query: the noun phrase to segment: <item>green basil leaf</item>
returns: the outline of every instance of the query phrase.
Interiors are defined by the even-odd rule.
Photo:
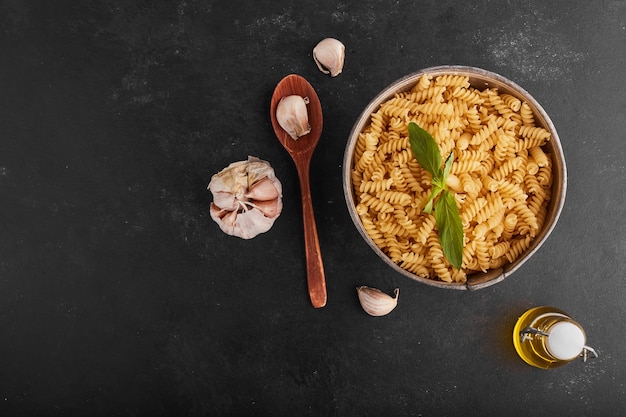
[[[437,186],[433,184],[433,188],[429,197],[429,199],[426,205],[423,210],[423,212],[430,214],[432,212],[432,208],[434,200],[443,190],[442,188]]]
[[[452,166],[454,157],[454,151],[452,151],[449,155],[445,162],[444,167],[442,180],[445,184],[447,178],[451,171]]]
[[[409,134],[409,139],[413,154],[422,167],[430,173],[432,178],[432,190],[427,203],[423,210],[427,213],[432,213],[434,204],[434,213],[439,233],[439,238],[444,255],[450,264],[460,270],[462,263],[463,241],[463,228],[458,208],[453,193],[447,190],[446,180],[451,171],[454,158],[454,151],[447,157],[443,169],[441,152],[434,138],[425,130],[411,121],[408,126]]]
[[[433,187],[433,189],[437,189],[442,190],[446,188],[446,185],[444,180],[442,179],[444,178],[436,177],[432,177],[431,179],[431,183]]]
[[[460,269],[462,264],[463,240],[463,228],[458,208],[453,194],[448,190],[444,190],[435,204],[435,217],[437,226],[439,233],[439,239],[445,256],[449,263],[457,269]]]
[[[433,199],[429,199],[428,203],[426,205],[423,210],[423,212],[428,213],[426,214],[430,214],[432,213]]]
[[[409,139],[413,154],[422,167],[430,173],[434,180],[436,178],[440,179],[442,174],[441,163],[442,165],[442,157],[438,145],[432,136],[425,130],[420,127],[414,122],[410,122],[408,126],[409,134]]]

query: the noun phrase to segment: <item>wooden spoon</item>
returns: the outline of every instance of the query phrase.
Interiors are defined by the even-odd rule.
[[[273,128],[278,139],[291,156],[296,166],[299,178],[302,200],[308,290],[313,307],[320,308],[326,306],[327,296],[324,270],[312,203],[310,187],[310,164],[313,153],[321,135],[323,121],[321,104],[315,91],[306,79],[296,74],[290,74],[280,81],[273,92],[270,109],[270,114]],[[298,95],[302,97],[308,97],[309,101],[307,105],[308,116],[311,129],[309,133],[295,140],[291,138],[288,134],[278,123],[276,116],[276,110],[279,100],[290,95]]]

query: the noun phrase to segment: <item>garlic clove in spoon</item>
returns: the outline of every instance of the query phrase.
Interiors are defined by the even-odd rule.
[[[399,293],[399,288],[394,289],[394,293],[395,297],[393,297],[376,288],[364,286],[360,286],[356,288],[360,303],[365,312],[372,316],[383,316],[390,313],[397,305]]]
[[[308,120],[307,104],[309,103],[309,97],[302,97],[298,95],[290,95],[281,98],[276,108],[276,119],[280,126],[288,133],[291,138],[295,140],[307,134],[312,130]]]
[[[313,58],[319,69],[321,71],[325,74],[330,74],[333,78],[341,73],[344,65],[345,53],[345,47],[343,43],[334,38],[325,38],[317,44],[313,50]]]

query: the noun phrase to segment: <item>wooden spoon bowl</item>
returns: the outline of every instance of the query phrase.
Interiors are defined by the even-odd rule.
[[[326,305],[327,297],[324,271],[312,202],[310,187],[310,164],[314,150],[321,136],[323,121],[322,108],[316,92],[307,80],[297,74],[290,74],[282,79],[277,85],[272,96],[270,108],[270,115],[273,128],[277,138],[293,159],[298,173],[302,200],[308,290],[312,305],[317,309]],[[302,97],[308,97],[307,111],[311,129],[309,133],[295,140],[291,138],[288,134],[279,124],[276,117],[276,109],[280,99],[290,95],[298,95]]]

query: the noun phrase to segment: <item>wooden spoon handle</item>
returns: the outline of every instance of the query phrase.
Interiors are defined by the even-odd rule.
[[[307,279],[309,294],[313,307],[318,308],[325,307],[327,300],[327,295],[324,270],[313,208],[310,188],[309,169],[309,164],[303,164],[298,170],[302,199],[304,231],[306,261],[307,269]]]

